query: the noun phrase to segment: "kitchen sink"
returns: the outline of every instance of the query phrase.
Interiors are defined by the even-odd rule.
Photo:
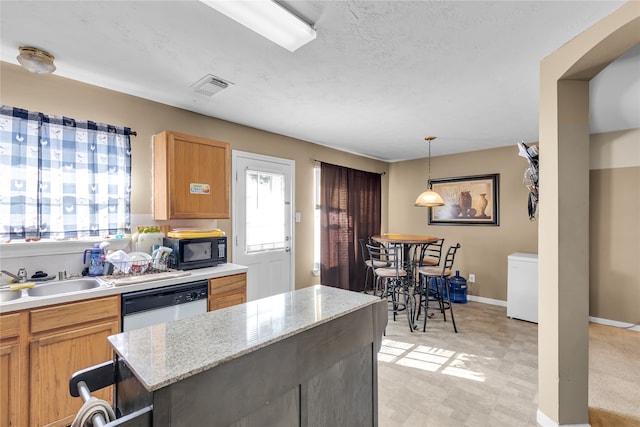
[[[99,280],[91,278],[83,278],[81,279],[75,279],[38,285],[33,288],[27,289],[28,295],[33,296],[46,296],[64,293],[81,291],[99,287],[101,286],[101,282]]]
[[[1,289],[0,290],[0,302],[6,302],[14,300],[19,298],[23,295],[21,290]]]

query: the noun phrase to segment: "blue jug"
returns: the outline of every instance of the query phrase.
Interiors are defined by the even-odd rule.
[[[88,276],[99,276],[103,274],[104,262],[104,257],[103,252],[100,248],[98,243],[96,243],[93,248],[84,250],[83,263],[87,264],[87,255],[88,253]]]

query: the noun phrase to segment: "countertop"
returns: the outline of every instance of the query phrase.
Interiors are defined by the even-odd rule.
[[[380,301],[379,297],[318,285],[301,289],[202,314],[185,319],[134,330],[111,336],[108,339],[114,349],[149,392],[154,391],[302,332]]]
[[[23,297],[14,300],[0,303],[0,313],[7,313],[25,309],[36,308],[51,305],[84,300],[155,288],[164,287],[171,285],[237,274],[248,271],[247,267],[231,263],[227,263],[214,267],[204,268],[184,271],[187,275],[124,285],[116,286],[110,285],[106,281],[102,286],[91,289],[48,296],[28,296],[27,290],[23,290]]]

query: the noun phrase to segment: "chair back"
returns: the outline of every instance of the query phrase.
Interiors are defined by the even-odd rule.
[[[401,256],[402,258],[401,246],[394,245],[386,246],[367,245],[366,246],[369,252],[372,265],[377,265],[386,264],[388,269],[395,269],[396,273],[396,276],[399,276],[399,271],[401,267]]]
[[[449,246],[449,247],[445,256],[442,268],[442,276],[446,276],[445,272],[451,272],[453,268],[455,256],[457,251],[461,246],[459,242],[454,246]]]
[[[366,267],[366,261],[370,259],[370,257],[367,247],[366,249],[367,242],[368,244],[368,239],[360,238],[362,239],[358,239],[360,247],[361,256],[364,263]]]
[[[436,266],[440,265],[442,254],[442,250],[444,242],[444,237],[435,242],[422,245],[419,256],[417,262],[419,266]]]

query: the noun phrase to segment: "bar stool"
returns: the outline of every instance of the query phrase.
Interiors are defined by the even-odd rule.
[[[438,242],[422,245],[418,261],[420,266],[439,266],[442,254],[442,249],[444,242],[444,238],[442,238],[437,241]]]
[[[419,284],[419,279],[418,268],[425,266],[439,266],[444,240],[443,237],[436,242],[417,245],[413,248],[412,261],[411,263],[412,267],[412,276],[416,286]],[[418,317],[420,313],[420,307],[418,307]]]
[[[371,245],[367,245],[371,258],[372,263],[379,262],[387,262],[389,266],[376,268],[373,270],[374,278],[374,287],[379,287],[380,280],[382,283],[382,291],[380,297],[384,299],[388,299],[389,307],[389,311],[393,311],[393,318],[395,322],[398,312],[406,311],[410,331],[414,330],[413,319],[413,297],[409,291],[409,274],[402,264],[402,247],[395,245],[387,247],[379,247]]]
[[[423,326],[423,332],[426,332],[426,326],[430,301],[438,302],[439,311],[443,314],[444,321],[446,322],[446,310],[450,311],[452,321],[455,333],[457,329],[450,297],[450,291],[448,279],[452,272],[456,253],[461,246],[458,242],[455,246],[450,246],[447,251],[442,266],[424,266],[419,268],[418,272],[420,276],[420,283],[416,291],[419,309],[418,316],[421,308],[425,308],[425,316]]]
[[[367,245],[376,246],[380,246],[369,238],[367,239],[358,239],[361,249],[362,256],[365,268],[365,274],[364,285],[362,291],[367,294],[367,289],[369,273],[374,271],[377,268],[384,267],[388,267],[389,265],[386,261],[380,260],[372,260]],[[376,290],[375,281],[372,285],[372,290],[374,295],[376,294]],[[376,277],[372,275],[372,280]]]

